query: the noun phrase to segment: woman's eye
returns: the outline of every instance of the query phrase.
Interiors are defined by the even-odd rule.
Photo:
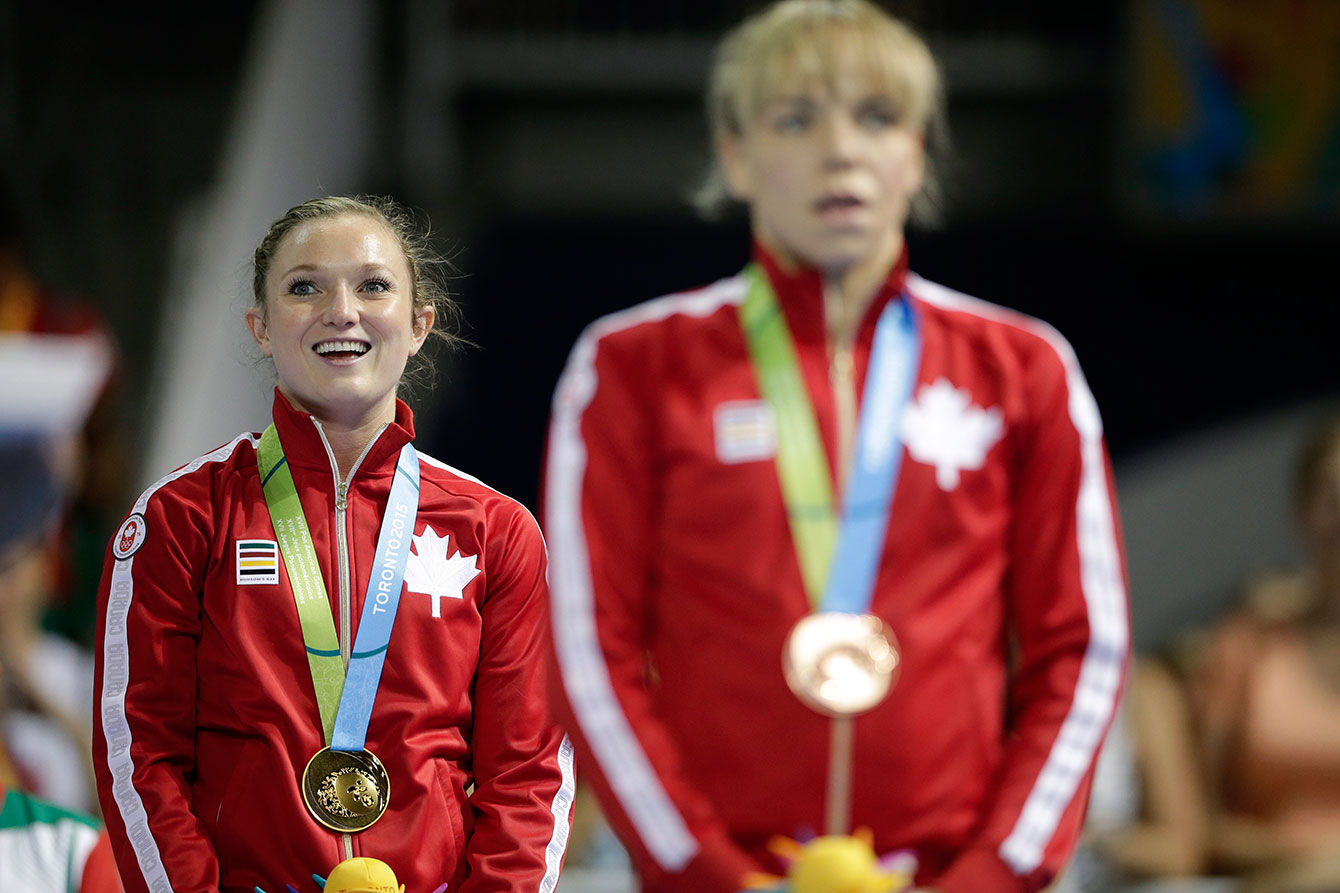
[[[804,131],[809,124],[810,116],[802,112],[783,113],[774,119],[774,126],[777,131],[784,133],[796,133]]]
[[[882,106],[871,106],[858,111],[857,119],[860,125],[868,129],[875,130],[897,126],[899,122],[899,116],[893,109]]]
[[[365,283],[363,287],[365,291],[376,293],[383,293],[391,290],[391,284],[385,280],[381,279],[372,279]]]
[[[309,296],[316,293],[316,289],[314,283],[309,280],[304,280],[300,279],[292,282],[288,285],[288,293],[297,296]]]

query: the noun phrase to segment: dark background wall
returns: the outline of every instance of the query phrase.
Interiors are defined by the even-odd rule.
[[[706,159],[699,93],[715,35],[756,3],[425,2],[376,3],[377,103],[366,123],[380,148],[365,180],[369,191],[388,191],[429,212],[462,274],[455,282],[473,347],[446,361],[442,385],[421,401],[425,448],[534,506],[548,396],[575,335],[598,314],[735,272],[747,256],[747,232],[740,219],[710,225],[693,218],[681,198]],[[1142,95],[1138,35],[1177,3],[923,3],[890,3],[921,29],[945,64],[956,153],[947,171],[951,199],[944,228],[911,235],[912,265],[928,278],[1044,318],[1072,341],[1099,401],[1118,468],[1161,444],[1215,424],[1340,391],[1335,339],[1340,312],[1330,290],[1331,248],[1339,231],[1334,193],[1316,193],[1308,203],[1224,204],[1151,200],[1134,124]],[[264,4],[243,2],[152,17],[122,8],[74,13],[58,5],[9,2],[0,9],[0,157],[27,224],[32,262],[44,279],[101,307],[127,354],[128,417],[139,424],[158,337],[212,338],[212,332],[163,333],[158,326],[175,230],[215,175],[219,149]],[[1209,6],[1256,7],[1266,28],[1291,26],[1279,7],[1325,20],[1325,3],[1220,2]],[[1250,86],[1251,52],[1218,61]],[[1227,165],[1216,182],[1230,192],[1248,167]],[[293,53],[341,53],[341,46],[295,44]]]

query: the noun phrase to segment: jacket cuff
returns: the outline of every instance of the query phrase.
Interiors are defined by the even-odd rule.
[[[1017,875],[991,851],[980,849],[964,850],[942,875],[932,881],[928,886],[941,893],[980,893],[987,890],[1002,893],[1030,893],[1038,888],[1029,884],[1028,879]]]
[[[700,851],[675,879],[674,886],[676,890],[697,893],[736,893],[743,888],[745,876],[751,872],[758,872],[764,870],[729,838],[724,836],[700,840]]]

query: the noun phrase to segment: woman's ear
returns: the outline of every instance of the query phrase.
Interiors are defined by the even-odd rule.
[[[412,347],[408,355],[413,356],[418,353],[435,323],[436,317],[435,307],[429,305],[415,310],[412,326]]]
[[[734,199],[748,203],[752,197],[752,179],[744,137],[736,134],[726,134],[717,138],[715,145],[717,157],[728,192]]]
[[[264,311],[260,307],[252,306],[246,309],[244,316],[245,323],[253,338],[265,356],[273,356],[269,340]]]

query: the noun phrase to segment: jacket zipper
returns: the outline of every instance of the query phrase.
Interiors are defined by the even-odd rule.
[[[829,350],[829,379],[834,398],[836,429],[835,477],[838,490],[834,504],[840,508],[851,463],[857,416],[857,398],[854,379],[854,332],[848,337],[845,324],[834,331],[834,322],[843,319],[841,294],[837,290],[825,287],[823,295]]]
[[[342,661],[346,673],[352,649],[351,634],[351,593],[346,523],[347,495],[350,482],[373,445],[388,425],[383,425],[369,441],[351,467],[345,479],[340,481],[338,464],[319,420],[313,417],[312,420],[320,436],[327,453],[335,485],[335,521],[338,575],[338,593],[340,621],[339,642]],[[351,833],[342,833],[345,858],[353,858]]]
[[[845,344],[835,348],[830,364],[830,379],[835,399],[837,442],[837,483],[839,490],[837,502],[841,502],[852,459],[857,410],[857,401],[855,385],[853,348]]]

